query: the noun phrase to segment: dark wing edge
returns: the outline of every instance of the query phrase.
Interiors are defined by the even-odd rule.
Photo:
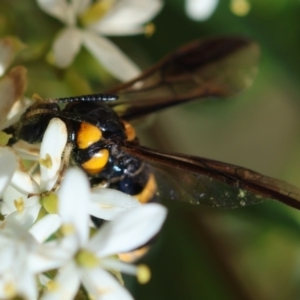
[[[140,146],[133,146],[127,145],[122,147],[125,152],[141,159],[160,168],[167,168],[167,171],[171,177],[176,174],[178,170],[183,171],[176,176],[179,181],[184,180],[184,174],[191,174],[201,182],[202,187],[211,189],[215,184],[215,188],[227,188],[232,193],[228,194],[214,191],[213,194],[223,199],[206,199],[202,201],[200,193],[195,203],[204,204],[211,206],[225,207],[230,208],[261,202],[268,199],[276,200],[294,208],[300,209],[300,189],[284,181],[266,176],[246,168],[213,160],[194,156],[179,154],[167,153]],[[231,199],[234,194],[237,199]],[[212,203],[208,202],[212,200]]]
[[[158,110],[181,103],[206,97],[225,97],[235,94],[251,85],[257,71],[257,66],[260,55],[260,50],[258,44],[248,39],[240,37],[219,37],[205,39],[193,42],[182,47],[167,56],[162,60],[135,79],[111,89],[108,93],[114,93],[119,94],[120,100],[110,103],[122,118],[129,120],[140,117]]]

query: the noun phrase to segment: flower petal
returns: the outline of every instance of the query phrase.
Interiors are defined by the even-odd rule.
[[[48,214],[41,219],[32,226],[29,231],[35,238],[39,243],[43,242],[48,238],[55,232],[57,231],[61,224],[61,220],[59,216],[51,214],[53,215]]]
[[[46,130],[41,144],[40,157],[47,160],[48,155],[51,159],[50,166],[42,164],[40,164],[41,178],[40,183],[40,187],[41,191],[49,191],[54,185],[57,179],[61,165],[61,161],[63,152],[65,148],[68,136],[66,125],[63,121],[57,118],[53,118],[50,122]]]
[[[141,205],[138,200],[133,197],[116,190],[105,188],[92,188],[91,200],[89,203],[89,213],[93,216],[106,220],[110,220],[114,219],[116,215],[125,210]]]
[[[68,170],[60,188],[58,192],[59,200],[59,215],[61,216],[63,224],[74,226],[79,239],[79,244],[84,245],[88,239],[89,229],[89,221],[90,219],[87,208],[87,204],[89,200],[90,195],[90,191],[89,182],[85,173],[79,169],[73,168]]]
[[[0,147],[0,167],[1,165],[0,172],[0,196],[2,199],[3,192],[10,182],[15,171],[17,167],[17,159],[15,153],[8,147]]]
[[[14,260],[15,259],[15,255],[14,251],[12,251],[14,247],[11,245],[10,241],[7,241],[7,239],[4,243],[2,242],[1,242],[0,261],[1,261],[0,268],[0,272],[1,274],[5,272],[9,267],[10,269],[11,264]],[[0,241],[2,237],[3,236],[0,236]],[[3,231],[1,234],[3,235]],[[3,238],[5,239],[5,237]]]
[[[19,266],[22,268],[18,268],[18,278],[17,282],[18,286],[18,294],[23,295],[25,299],[37,299],[38,293],[38,288],[37,288],[35,276],[31,273],[30,274],[29,270],[27,266]]]
[[[87,269],[82,272],[82,279],[83,283],[89,294],[93,295],[93,299],[110,300],[120,299],[125,300],[133,300],[133,298],[125,288],[110,274],[106,271],[99,268],[95,269]]]
[[[14,298],[18,295],[22,295],[23,299],[37,299],[37,295],[38,293],[35,278],[33,274],[27,272],[27,267],[26,262],[21,262],[17,264],[14,256],[14,265],[1,275],[0,288],[0,299],[10,299]],[[10,287],[9,289],[6,287]]]
[[[219,1],[217,0],[186,0],[185,3],[185,7],[187,15],[192,19],[198,21],[204,21],[208,19],[212,15],[215,10],[217,6]]]
[[[13,145],[13,149],[17,152],[22,159],[37,161],[39,159],[40,149],[40,145],[38,144],[30,144],[22,140],[20,140],[15,144]]]
[[[66,300],[70,300],[74,299],[80,285],[80,280],[79,273],[77,270],[76,266],[71,262],[69,264],[65,265],[54,279],[55,287],[54,289],[47,292],[45,294],[41,299],[44,300],[59,300],[63,299]]]
[[[17,164],[18,162],[18,167],[13,176],[11,181],[11,185],[15,188],[21,192],[25,194],[35,194],[39,193],[40,189],[39,186],[29,174],[25,169],[21,160],[18,157]]]
[[[1,98],[0,105],[0,130],[4,128],[6,121],[6,117],[12,107],[16,101],[20,99],[23,95],[26,88],[27,83],[26,78],[26,68],[19,66],[12,69],[0,82],[0,100]]]
[[[112,43],[107,39],[88,32],[83,32],[83,44],[108,71],[117,78],[123,81],[126,81],[133,78],[137,76],[140,72],[139,68],[128,58]]]
[[[65,264],[70,258],[70,253],[61,249],[61,245],[55,241],[53,242],[48,242],[44,244],[39,245],[38,249],[28,257],[29,266],[31,271],[35,274],[58,268]]]
[[[18,224],[24,228],[25,229],[29,229],[35,221],[37,219],[40,209],[41,206],[38,204],[35,205],[27,208],[22,212],[16,211],[7,216],[5,220],[7,222],[14,222]]]
[[[159,0],[138,0],[140,1],[132,0],[123,0],[121,1],[117,1],[116,3],[108,13],[96,23],[92,24],[90,28],[95,30],[100,33],[106,35],[124,35],[142,33],[143,29],[142,25],[150,21],[162,8],[163,2]]]
[[[62,22],[66,24],[71,25],[75,24],[76,18],[76,17],[72,8],[72,7],[68,1],[64,0],[37,0],[37,2],[41,10],[42,10],[48,14],[56,18]]]
[[[75,12],[75,13],[77,16],[82,13],[90,6],[91,2],[91,0],[71,0],[72,6],[73,4],[73,8]]]
[[[82,34],[80,30],[74,27],[67,27],[62,30],[57,37],[54,42],[53,46],[54,58],[54,62],[57,66],[61,68],[65,68],[69,66],[73,61],[80,49],[82,41]]]
[[[13,187],[14,186],[9,185],[6,189],[2,196],[3,202],[1,206],[1,212],[3,215],[7,215],[17,210],[16,206],[14,201],[22,199],[24,202],[27,201],[27,194],[22,193]]]
[[[105,256],[133,250],[149,241],[160,229],[166,217],[167,212],[166,208],[159,204],[152,203],[150,204],[146,204],[136,208],[123,212],[112,221],[104,224],[101,228],[91,239],[87,247],[101,256]]]

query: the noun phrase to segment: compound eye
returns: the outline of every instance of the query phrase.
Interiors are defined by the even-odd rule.
[[[80,125],[77,135],[77,143],[79,148],[81,149],[85,149],[96,142],[100,141],[100,140],[102,137],[102,131],[97,127],[88,123],[82,122]]]
[[[109,157],[109,151],[106,149],[102,149],[91,158],[87,161],[81,165],[84,170],[91,175],[94,175],[100,172],[104,168],[108,161]]]

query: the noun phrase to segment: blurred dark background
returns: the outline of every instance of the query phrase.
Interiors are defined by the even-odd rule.
[[[147,68],[170,51],[187,42],[208,36],[237,35],[246,36],[258,42],[262,51],[258,74],[251,88],[225,101],[207,101],[203,103],[191,103],[166,110],[156,115],[149,125],[138,130],[143,144],[159,149],[206,157],[243,166],[286,181],[300,187],[300,90],[299,86],[300,72],[300,0],[261,1],[248,0],[249,11],[240,16],[232,9],[233,1],[221,0],[211,17],[205,21],[190,20],[184,9],[185,2],[180,0],[167,0],[160,14],[153,21],[157,29],[152,37],[138,36],[111,38],[114,42],[143,68]],[[300,299],[300,213],[272,200],[259,205],[232,210],[210,209],[165,201],[170,213],[163,229],[151,251],[142,261],[150,266],[152,273],[151,281],[145,285],[139,285],[134,278],[126,277],[126,283],[137,300],[194,299]],[[67,72],[59,71],[48,65],[45,56],[57,31],[62,28],[61,23],[40,11],[34,1],[15,2],[2,0],[0,4],[0,32],[2,36],[9,34],[16,35],[29,47],[16,63],[23,63],[28,69],[29,82],[28,95],[39,92],[43,97],[74,95],[79,93],[104,90],[115,83],[113,78],[97,67],[89,54],[83,49]]]

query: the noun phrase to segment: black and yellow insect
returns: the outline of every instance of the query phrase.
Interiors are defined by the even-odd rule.
[[[58,117],[66,123],[68,130],[68,143],[69,151],[65,151],[65,161],[69,161],[69,152],[74,163],[82,168],[88,174],[92,186],[100,184],[114,188],[136,197],[142,202],[157,201],[161,198],[183,201],[215,207],[231,208],[260,202],[267,199],[274,199],[296,208],[300,208],[300,190],[282,181],[265,176],[245,168],[208,159],[188,155],[167,153],[147,148],[140,145],[134,129],[129,122],[135,119],[171,106],[194,100],[212,97],[227,97],[236,93],[250,85],[256,73],[256,67],[259,56],[259,48],[256,43],[243,38],[228,37],[207,39],[189,44],[179,49],[130,82],[122,84],[104,94],[42,100],[38,101],[25,112],[19,122],[4,131],[12,135],[10,145],[21,139],[30,143],[40,143],[51,118]]]

